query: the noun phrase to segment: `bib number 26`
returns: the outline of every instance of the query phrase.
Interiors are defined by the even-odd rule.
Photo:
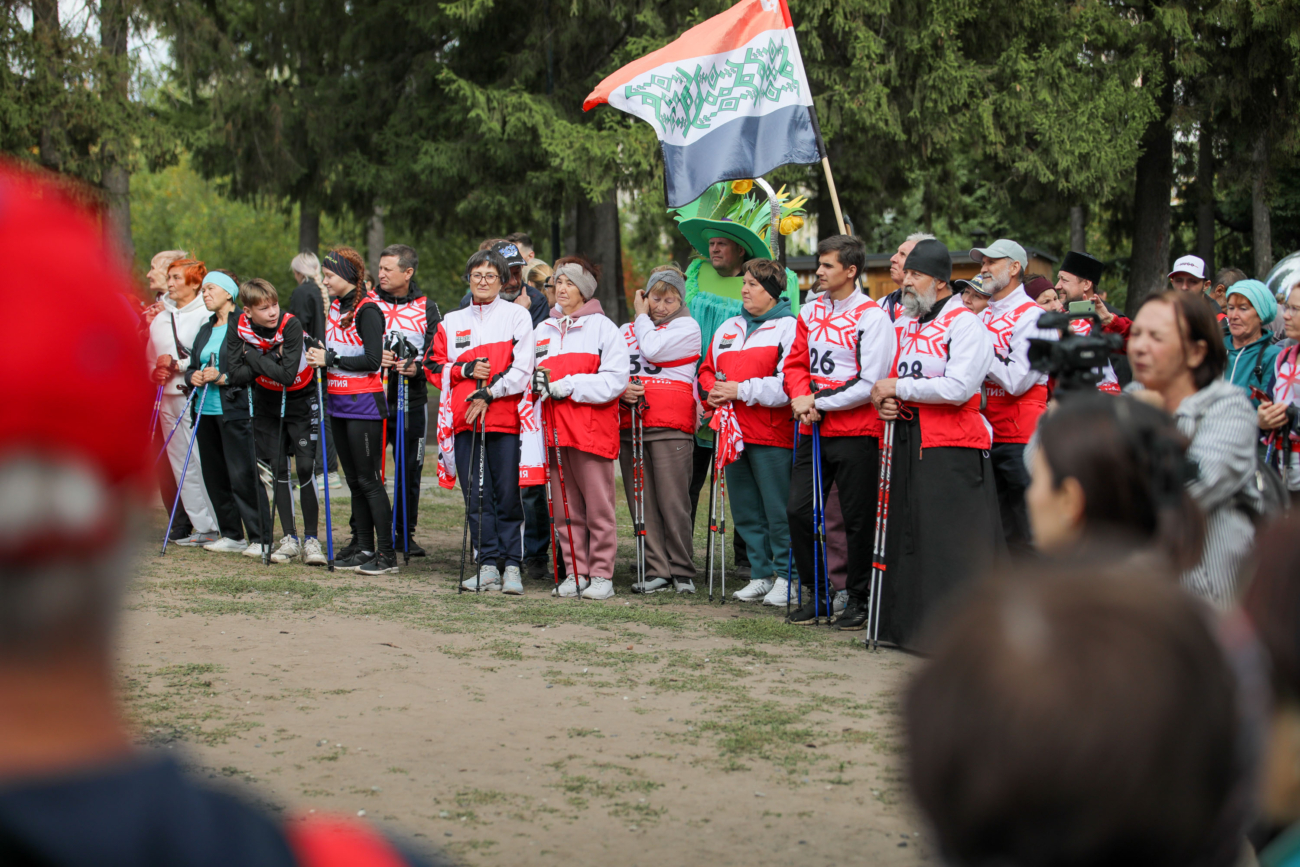
[[[816,348],[810,348],[810,371],[814,373],[819,373],[825,376],[829,376],[835,372],[835,365],[834,360],[831,356],[831,350],[826,350],[825,354],[820,354]]]

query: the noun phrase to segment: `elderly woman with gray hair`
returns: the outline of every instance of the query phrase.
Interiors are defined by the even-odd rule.
[[[664,265],[651,270],[645,287],[634,295],[634,321],[622,328],[630,359],[631,380],[622,397],[620,412],[621,444],[619,459],[629,507],[634,505],[634,483],[632,437],[632,408],[637,405],[643,432],[644,502],[646,580],[643,586],[633,586],[633,592],[694,592],[693,523],[689,492],[698,409],[693,393],[696,363],[701,356],[702,340],[701,329],[684,302],[685,276],[675,265]]]
[[[619,454],[618,401],[629,385],[629,359],[626,341],[594,297],[600,270],[582,257],[563,257],[555,263],[556,304],[548,318],[535,328],[534,392],[546,394],[543,408],[544,434],[551,466],[551,495],[557,518],[567,509],[567,527],[557,524],[558,542],[568,569],[568,577],[555,591],[559,596],[606,600],[614,595],[612,577],[617,544],[615,514],[614,460]]]

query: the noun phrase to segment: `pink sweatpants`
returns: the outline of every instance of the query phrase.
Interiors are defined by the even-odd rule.
[[[568,447],[562,447],[560,456],[563,462],[564,486],[572,532],[573,552],[571,557],[569,538],[564,522],[564,501],[559,482],[559,473],[553,448],[548,452],[551,462],[551,476],[550,487],[554,513],[557,541],[568,569],[568,576],[612,578],[617,545],[615,510],[615,484],[614,461]]]

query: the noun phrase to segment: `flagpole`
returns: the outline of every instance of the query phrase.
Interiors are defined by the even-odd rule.
[[[808,108],[810,117],[816,137],[819,151],[821,155],[821,162],[833,206],[838,227],[840,234],[849,234],[844,219],[826,149],[815,109],[811,104]]]

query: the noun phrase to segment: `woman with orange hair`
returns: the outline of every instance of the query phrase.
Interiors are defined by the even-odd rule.
[[[214,511],[204,486],[200,456],[195,452],[182,480],[181,475],[192,430],[192,420],[184,411],[187,401],[181,367],[188,365],[189,350],[199,331],[207,322],[210,316],[199,291],[207,270],[202,262],[187,258],[180,258],[170,263],[166,271],[166,293],[162,300],[162,310],[153,317],[148,330],[147,362],[152,368],[151,378],[154,384],[164,386],[159,415],[164,438],[179,423],[180,427],[167,444],[167,456],[179,489],[190,529],[183,535],[173,535],[173,543],[187,547],[197,547],[217,541],[220,537]]]
[[[327,368],[327,410],[331,420],[330,435],[336,446],[352,496],[356,549],[341,551],[335,568],[355,570],[368,575],[398,572],[391,532],[391,505],[380,477],[380,463],[384,450],[383,420],[387,417],[388,407],[380,371],[386,320],[369,289],[365,264],[358,252],[350,247],[339,247],[326,254],[322,262],[323,284],[331,298],[327,319],[326,346],[308,349],[308,364]]]

